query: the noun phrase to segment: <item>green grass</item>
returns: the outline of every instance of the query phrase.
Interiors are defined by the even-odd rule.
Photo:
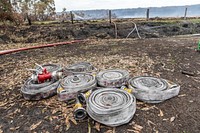
[[[200,19],[199,18],[197,19],[188,19],[187,21],[194,23],[200,23]]]
[[[148,22],[146,23],[151,22],[159,23],[157,22],[161,23],[172,24],[183,22],[186,21],[187,22],[196,23],[200,23],[200,18],[188,18],[185,20],[182,18],[159,18],[157,19],[153,18],[148,21],[145,20],[147,19],[144,19],[142,20],[141,18],[141,22]]]
[[[36,21],[32,22],[33,24],[38,25],[48,25],[56,22],[60,22],[58,21]]]

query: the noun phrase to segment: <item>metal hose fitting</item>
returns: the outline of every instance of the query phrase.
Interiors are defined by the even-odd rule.
[[[61,79],[63,75],[63,73],[62,72],[58,72],[54,71],[56,72],[52,72],[52,78],[56,79],[57,80]]]
[[[180,90],[180,86],[172,82],[161,78],[157,78],[148,76],[143,76],[139,77],[135,77],[130,79],[129,82],[129,88],[131,88],[135,90],[133,93],[137,99],[138,99],[145,102],[150,103],[159,103],[171,98],[178,95],[178,94]]]
[[[87,109],[86,107],[87,112],[91,118],[100,123],[113,127],[122,125],[128,123],[133,117],[135,113],[136,109],[136,100],[134,96],[130,94],[123,90],[115,88],[106,88],[102,89],[98,89],[92,92],[87,101]]]
[[[79,93],[77,96],[78,100],[79,98],[80,103],[85,104],[86,102],[86,101],[92,92],[92,90],[90,90],[84,93]]]
[[[96,79],[94,78],[96,77],[90,74],[78,74],[76,75],[71,75],[66,77],[62,79],[61,80],[59,88],[57,89],[58,99],[61,101],[67,101],[73,99],[75,99],[78,93],[85,92],[96,87],[97,83]]]
[[[52,73],[52,77],[54,80],[58,80],[62,78],[63,74],[62,70],[63,72],[63,67],[62,69],[61,65],[53,64],[43,64],[42,66],[41,64],[41,68],[39,65],[36,69],[38,69],[38,70],[42,68],[46,68],[48,72]]]
[[[125,87],[127,86],[122,86],[120,89],[124,90],[129,93],[132,94],[133,94],[133,89],[129,88]]]
[[[62,69],[61,66],[53,64],[49,64],[39,65],[37,63],[36,69],[32,69],[36,71],[35,72],[31,77],[32,78],[28,78],[23,86],[22,85],[21,92],[23,96],[26,100],[41,100],[41,99],[50,97],[56,94],[56,90],[59,84],[59,82],[58,78],[52,78],[47,81],[40,83],[35,79],[33,77],[41,72],[43,68],[46,68],[48,72],[54,73],[58,72]]]
[[[120,87],[127,84],[129,77],[129,72],[125,70],[117,69],[109,69],[111,70],[107,70],[101,71],[99,72],[96,77],[99,85],[105,87]]]
[[[74,107],[74,112],[73,113],[75,120],[84,120],[82,119],[86,118],[87,114],[86,109],[85,111],[85,107],[84,109],[83,107],[79,100],[77,99],[76,98],[76,103]]]
[[[49,79],[58,80],[62,78],[62,72],[54,71],[52,73],[48,73],[49,76],[48,81]],[[38,77],[38,74],[32,74],[31,77],[32,80],[36,82],[40,82],[40,80],[39,80],[41,76],[39,75]],[[30,69],[29,68],[29,70],[30,70]],[[46,79],[45,80],[46,82]]]

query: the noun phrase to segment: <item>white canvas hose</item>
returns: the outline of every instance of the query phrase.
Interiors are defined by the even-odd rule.
[[[42,71],[41,67],[42,68],[46,68],[48,72],[50,72],[51,73],[56,71],[57,72],[62,70],[62,69],[61,65],[53,64],[42,64],[44,65],[35,64],[37,65],[36,68],[37,70]]]
[[[23,87],[21,89],[22,94],[24,98],[24,99],[29,100],[39,100],[50,97],[56,94],[56,90],[59,84],[59,81],[54,81],[54,80],[47,82],[38,84],[34,83],[35,82],[31,79],[28,79],[25,83]]]
[[[136,101],[135,97],[124,90],[119,89],[115,88],[105,88],[101,89],[98,89],[92,92],[88,99],[87,100],[87,106],[86,110],[90,117],[96,121],[106,125],[111,126],[113,127],[122,125],[128,123],[133,117],[135,113],[136,109]]]
[[[150,77],[146,76],[143,76],[139,77],[135,77],[130,79],[129,82],[129,88],[135,89],[132,91],[136,98],[142,101],[149,103],[159,103],[171,98],[178,95],[178,94],[180,90],[180,86],[174,83],[164,79],[160,78]]]
[[[105,87],[120,87],[127,84],[129,77],[129,72],[125,70],[119,69],[109,69],[111,70],[107,70],[101,71],[99,72],[96,77],[98,82],[98,85]]]
[[[133,25],[134,23],[134,28],[132,30],[127,36],[126,38],[128,38],[136,29],[136,31],[138,38],[142,39],[141,38],[141,37],[138,30],[136,23],[132,22]]]
[[[58,99],[61,101],[67,101],[73,99],[75,99],[76,95],[80,92],[84,92],[91,89],[95,88],[97,84],[97,82],[95,78],[96,77],[90,74],[78,74],[76,75],[71,75],[66,77],[62,79],[60,83],[60,87],[57,89]]]
[[[39,83],[34,79],[31,78],[33,77],[37,77],[37,72],[41,72],[42,70],[42,68],[46,68],[48,72],[55,73],[53,72],[57,72],[63,69],[61,67],[60,65],[52,64],[47,64],[41,65],[41,66],[37,64],[37,65],[36,69],[32,69],[30,70],[35,70],[36,73],[34,75],[33,73],[30,79],[29,77],[21,88],[21,92],[24,98],[24,99],[29,100],[39,100],[50,97],[56,94],[56,90],[59,84],[59,80],[57,78],[53,78],[49,80],[44,82],[45,83]]]
[[[102,89],[105,87],[96,87],[93,89],[89,90],[86,92],[82,93],[78,93],[77,97],[80,103],[82,104],[86,104],[86,102],[89,97],[91,93],[97,89]],[[132,89],[131,88],[131,90],[132,90]]]
[[[97,72],[97,68],[94,67],[91,63],[87,62],[78,62],[80,63],[76,63],[69,66],[64,69],[64,73],[65,75],[69,75],[83,73],[91,73],[92,74]]]

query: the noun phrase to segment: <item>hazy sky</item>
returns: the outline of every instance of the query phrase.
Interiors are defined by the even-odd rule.
[[[185,5],[200,4],[200,0],[55,0],[56,10],[57,11],[63,11],[61,10],[65,7],[68,11],[73,10],[82,10],[99,9],[113,9],[128,8],[147,7],[151,7],[170,6]]]

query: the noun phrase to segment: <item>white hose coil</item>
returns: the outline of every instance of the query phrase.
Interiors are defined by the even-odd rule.
[[[115,88],[102,88],[104,89],[99,89],[92,92],[92,93],[87,100],[87,109],[86,107],[87,112],[91,118],[92,118],[96,121],[106,125],[114,127],[115,126],[119,126],[128,123],[133,117],[135,113],[136,109],[136,100],[134,96],[123,90]]]
[[[141,37],[138,30],[136,23],[132,22],[134,25],[134,27],[132,31],[128,34],[126,38],[128,38],[136,29],[136,31],[138,38],[142,39],[141,38]]]
[[[78,74],[83,73],[92,73],[90,74],[95,73],[97,72],[97,68],[94,67],[91,63],[87,62],[78,62],[80,63],[76,63],[71,65],[64,69],[65,76],[66,75]]]
[[[146,76],[143,76],[139,77],[135,77],[130,79],[129,82],[129,88],[135,89],[132,91],[136,98],[142,101],[149,103],[159,103],[171,98],[178,95],[178,94],[180,90],[180,86],[174,83],[164,79],[160,78],[150,77]]]
[[[42,68],[46,68],[47,71],[51,73],[57,71],[55,72],[59,71],[63,70],[62,69],[61,65],[53,64],[48,64],[38,65],[37,63],[36,70],[42,71],[41,66]],[[40,65],[41,67],[39,67]]]
[[[119,69],[109,69],[111,70],[107,70],[101,71],[99,72],[96,77],[99,85],[105,87],[120,87],[127,84],[129,77],[129,72],[125,70]]]
[[[29,100],[39,100],[50,97],[56,94],[56,90],[59,85],[59,80],[54,78],[50,79],[51,80],[46,81],[43,83],[39,83],[31,78],[28,78],[24,84],[21,89],[21,92],[24,98],[24,99]],[[61,67],[60,65],[52,64],[48,64],[38,65],[37,63],[36,69],[32,69],[35,70],[35,71],[40,73],[42,72],[42,68],[46,68],[47,71],[51,73],[54,73],[59,71],[63,69]],[[37,77],[37,72],[30,77],[35,76]]]
[[[21,91],[23,95],[24,99],[29,100],[39,100],[50,97],[56,94],[56,90],[59,85],[59,81],[52,81],[39,84],[35,84],[32,80],[33,79],[29,79],[25,82],[24,86],[21,89]]]
[[[97,82],[94,76],[90,74],[78,74],[76,75],[71,75],[66,77],[62,79],[60,83],[60,87],[57,90],[58,95],[58,99],[61,101],[65,101],[70,100],[75,98],[78,92],[84,92],[91,89],[95,88],[97,84]]]

